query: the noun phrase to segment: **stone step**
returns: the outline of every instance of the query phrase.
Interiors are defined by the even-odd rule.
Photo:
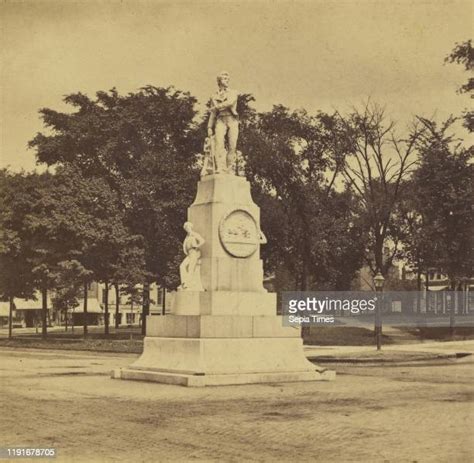
[[[238,316],[226,315],[222,316],[208,315],[167,315],[165,316],[149,316],[147,319],[147,337],[196,338],[265,338],[269,337],[284,338],[297,338],[301,337],[301,331],[299,327],[287,326],[283,326],[282,317],[274,315],[270,316]]]

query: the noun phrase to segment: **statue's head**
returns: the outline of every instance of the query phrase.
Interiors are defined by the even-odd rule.
[[[229,84],[230,78],[229,72],[223,71],[217,76],[217,82],[219,87],[222,88],[227,88]]]
[[[185,222],[183,226],[184,230],[188,233],[192,233],[191,232],[193,229],[193,224],[190,222]]]

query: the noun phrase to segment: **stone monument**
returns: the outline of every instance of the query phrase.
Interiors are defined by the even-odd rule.
[[[180,267],[181,282],[174,299],[171,314],[163,316],[148,316],[143,355],[127,368],[114,370],[112,377],[116,378],[195,386],[322,380],[334,379],[335,373],[316,366],[307,360],[304,354],[300,328],[283,326],[282,316],[276,316],[276,294],[268,293],[263,286],[263,269],[259,246],[267,241],[260,227],[260,209],[252,200],[249,181],[233,173],[238,134],[237,93],[228,89],[229,77],[227,73],[221,73],[218,78],[219,90],[213,98],[208,133],[204,148],[205,158],[195,200],[188,210],[188,220],[184,226],[187,233],[183,246],[185,258]]]

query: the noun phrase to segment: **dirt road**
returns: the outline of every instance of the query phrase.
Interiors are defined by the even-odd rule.
[[[339,374],[335,382],[239,386],[197,389],[109,379],[111,368],[128,365],[136,356],[49,351],[20,351],[1,349],[0,354],[0,447],[15,446],[57,447],[58,462],[123,461],[291,461],[414,461],[459,462],[474,461],[473,428],[474,422],[474,364],[470,358],[404,366],[388,364],[381,366],[333,365]]]

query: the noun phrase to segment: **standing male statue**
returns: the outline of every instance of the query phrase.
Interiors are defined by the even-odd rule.
[[[214,137],[215,149],[216,173],[223,172],[228,172],[233,173],[236,156],[236,150],[239,131],[239,122],[237,110],[237,99],[238,95],[236,91],[229,88],[229,84],[230,78],[228,73],[224,71],[217,76],[218,90],[211,98],[211,106],[210,117],[208,123],[208,137]],[[227,152],[226,149],[226,138],[227,140]]]

